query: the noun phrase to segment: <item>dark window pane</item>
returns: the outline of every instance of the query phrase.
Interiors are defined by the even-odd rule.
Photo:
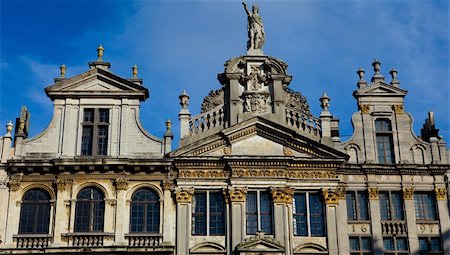
[[[224,216],[225,206],[223,194],[219,192],[210,192],[209,197],[210,195],[210,235],[224,235],[225,231],[225,225]]]
[[[107,109],[99,109],[99,121],[103,123],[109,123],[109,110]]]
[[[324,218],[323,209],[323,204],[321,200],[320,195],[317,193],[310,193],[309,196],[310,221],[311,235],[312,236],[324,236],[325,232]]]
[[[131,232],[144,232],[144,211],[145,205],[143,204],[138,204],[132,203],[131,208]]]
[[[350,245],[350,249],[351,251],[355,251],[360,250],[359,239],[358,237],[350,237],[349,239]]]
[[[256,234],[258,230],[258,225],[257,204],[257,193],[255,192],[248,192],[246,198],[246,226],[247,234]]]
[[[367,193],[363,192],[358,192],[358,201],[359,205],[358,209],[359,213],[359,219],[362,220],[368,220],[369,218],[368,206],[368,202]]]
[[[102,192],[96,188],[88,187],[83,189],[78,193],[77,198],[75,212],[75,232],[102,232],[104,223],[104,197]]]
[[[98,155],[107,155],[107,148],[108,130],[108,126],[99,126],[98,129],[98,144],[97,142],[98,148]]]
[[[346,194],[347,213],[348,220],[355,220],[357,219],[356,206],[356,201],[354,192],[349,192],[347,193]]]
[[[389,251],[393,251],[394,249],[394,243],[393,238],[383,238],[383,240],[384,250]]]
[[[93,132],[93,128],[90,126],[83,126],[82,137],[81,154],[84,155],[92,155],[92,146]]]
[[[430,238],[430,250],[434,252],[437,251],[442,251],[441,240],[439,237],[434,237]]]
[[[419,251],[423,252],[425,251],[429,251],[428,239],[426,238],[419,238]]]
[[[391,192],[392,208],[392,219],[395,220],[403,220],[404,218],[404,211],[402,195],[398,192],[393,192],[392,194]]]
[[[306,219],[307,221],[306,200],[306,196],[305,192],[300,194],[295,194],[294,197],[294,232],[295,235],[303,236],[307,236],[308,234],[307,224]]]
[[[192,219],[192,227],[193,235],[206,235],[206,205],[207,201],[206,200],[206,193],[196,193],[193,197],[193,202],[192,206],[193,210]]]
[[[272,225],[273,224],[272,217],[272,203],[270,198],[270,194],[267,192],[260,192],[260,210],[261,230],[266,234],[272,234],[273,230]]]
[[[372,241],[370,237],[362,237],[361,240],[361,248],[362,250],[371,251],[372,249]]]
[[[19,223],[19,234],[43,234],[48,233],[49,229],[50,211],[50,196],[47,191],[40,189],[33,189],[26,192],[23,198],[23,203],[22,201]]]
[[[389,192],[380,192],[379,195],[380,213],[381,219],[383,220],[387,220],[391,219],[390,210]]]
[[[418,219],[429,220],[433,220],[437,219],[437,217],[436,206],[433,194],[429,193],[415,193],[414,196],[415,207],[416,213],[416,218]]]
[[[404,238],[397,237],[396,240],[397,244],[396,247],[397,251],[407,251],[408,249],[408,245],[407,240],[408,239]]]
[[[94,109],[84,109],[84,114],[83,118],[84,122],[92,122],[90,123],[94,122]]]

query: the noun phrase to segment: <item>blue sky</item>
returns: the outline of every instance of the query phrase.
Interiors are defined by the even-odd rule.
[[[67,76],[73,76],[88,70],[88,62],[96,59],[96,48],[101,42],[105,49],[104,60],[111,62],[113,74],[131,78],[131,68],[135,63],[140,67],[139,76],[150,91],[150,99],[141,105],[141,118],[145,128],[161,138],[165,130],[164,121],[169,118],[174,122],[174,131],[178,140],[179,93],[185,88],[191,97],[190,110],[193,115],[199,113],[202,99],[211,90],[220,88],[216,73],[222,72],[224,61],[246,53],[246,16],[240,1],[78,1],[44,0],[40,1],[0,0],[0,126],[19,116],[21,105],[26,105],[31,112],[31,135],[36,135],[49,124],[53,110],[52,103],[45,95],[43,89],[59,76],[59,66],[63,63],[68,67]],[[401,88],[408,90],[404,109],[414,116],[414,131],[418,134],[429,110],[434,111],[437,126],[446,140],[450,140],[449,107],[449,1],[259,1],[247,3],[259,5],[266,32],[265,54],[277,57],[288,63],[288,71],[294,77],[290,87],[306,96],[314,116],[320,113],[319,98],[325,90],[331,98],[331,113],[340,119],[341,134],[344,140],[352,134],[351,115],[358,109],[352,93],[356,88],[357,77],[356,71],[360,66],[366,70],[366,81],[374,74],[371,64],[374,58],[380,59],[382,72],[390,82],[389,70],[393,67],[397,69]]]

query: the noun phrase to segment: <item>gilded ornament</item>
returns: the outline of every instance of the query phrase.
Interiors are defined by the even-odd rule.
[[[371,199],[378,200],[379,198],[379,191],[377,187],[369,187],[368,190],[369,195],[369,199]]]
[[[228,147],[224,147],[223,150],[223,154],[228,155],[230,155],[232,150],[231,151],[231,146],[226,146]]]
[[[177,204],[178,203],[183,202],[188,203],[192,202],[192,196],[194,193],[194,189],[190,188],[192,189],[182,189],[175,191],[175,196]]]
[[[414,196],[414,188],[410,187],[408,188],[404,188],[402,189],[403,193],[403,196],[404,200],[412,200]]]
[[[292,198],[294,194],[294,189],[289,187],[273,187],[271,188],[272,198],[274,203],[292,203]]]
[[[338,186],[335,190],[335,192],[339,195],[337,196],[341,199],[345,199],[345,195],[346,189],[344,186]]]
[[[395,113],[403,113],[404,111],[404,106],[402,105],[393,105],[392,107]]]
[[[114,182],[117,190],[126,190],[128,187],[128,180],[125,178],[117,178]]]
[[[436,195],[437,200],[447,200],[447,192],[445,187],[441,187],[443,188],[437,188],[435,189]]]
[[[362,114],[368,114],[370,109],[370,105],[364,104],[359,104],[359,107]]]
[[[286,156],[294,156],[294,154],[292,150],[287,147],[283,147],[283,155]]]
[[[229,197],[231,202],[245,202],[247,190],[247,188],[243,187],[239,188],[235,187],[237,188],[233,188],[229,189]]]
[[[337,190],[329,189],[324,189],[322,190],[324,199],[326,204],[338,204],[339,202],[339,194],[335,191]]]

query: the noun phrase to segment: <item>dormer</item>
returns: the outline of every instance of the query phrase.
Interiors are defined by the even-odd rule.
[[[137,66],[132,66],[133,76],[130,80],[116,75],[110,71],[110,63],[103,61],[103,46],[98,46],[98,60],[89,63],[90,70],[70,78],[65,77],[66,69],[65,65],[61,66],[61,76],[54,79],[56,83],[44,89],[47,95],[53,102],[54,108],[53,118],[48,128],[35,137],[29,139],[25,137],[18,140],[15,158],[62,158],[93,157],[110,158],[161,157],[166,150],[170,151],[170,142],[166,143],[145,131],[139,119],[140,103],[149,98],[149,90],[142,85],[142,80],[137,77]],[[167,138],[171,141],[172,137]]]

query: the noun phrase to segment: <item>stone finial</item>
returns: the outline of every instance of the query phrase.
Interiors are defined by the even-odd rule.
[[[359,80],[362,81],[364,81],[364,76],[365,72],[362,68],[361,66],[357,71],[358,77],[359,75]]]
[[[380,74],[380,67],[381,63],[376,59],[374,59],[374,62],[373,60],[372,65],[374,69],[375,75]]]
[[[132,68],[133,79],[136,79],[137,77],[138,71],[138,67],[135,63]]]
[[[180,101],[180,105],[181,105],[183,109],[187,109],[187,107],[189,104],[189,98],[190,98],[188,94],[187,94],[185,90],[183,90],[179,97]]]
[[[390,71],[391,76],[392,78],[391,85],[393,85],[395,87],[399,87],[399,83],[400,83],[397,78],[397,73],[398,73],[396,69],[394,68],[393,67]]]
[[[104,48],[103,48],[102,44],[100,44],[97,49],[98,57],[97,61],[102,61],[103,59]]]
[[[330,99],[327,95],[325,91],[320,99],[321,103],[321,106],[324,111],[328,111],[329,107],[329,103]]]
[[[13,128],[13,124],[11,120],[6,124],[6,127],[7,135],[11,135],[11,132]]]
[[[60,67],[60,78],[65,78],[66,71],[66,67],[65,64],[62,64]]]
[[[172,123],[170,119],[167,119],[166,123],[165,121],[166,127],[166,131],[171,131],[172,125]]]

